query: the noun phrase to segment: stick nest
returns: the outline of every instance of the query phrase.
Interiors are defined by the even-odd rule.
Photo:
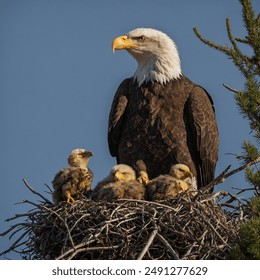
[[[1,254],[13,251],[18,251],[24,259],[104,259],[108,260],[125,259],[193,259],[226,259],[230,249],[230,245],[237,235],[241,219],[238,212],[224,211],[218,201],[223,192],[212,194],[199,194],[193,198],[181,195],[174,199],[165,201],[155,202],[132,200],[120,200],[113,202],[107,202],[103,201],[97,202],[87,199],[83,199],[71,204],[64,202],[54,205],[41,195],[30,189],[44,200],[37,203],[23,201],[35,206],[30,212],[17,215],[7,221],[21,218],[25,220],[10,227],[3,235],[10,234],[10,237],[20,234],[11,247]],[[225,197],[229,195],[224,192]]]

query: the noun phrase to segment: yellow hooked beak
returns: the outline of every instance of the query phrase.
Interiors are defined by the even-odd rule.
[[[114,177],[115,177],[117,181],[124,181],[125,179],[124,175],[121,173],[117,171],[114,173]]]
[[[115,38],[112,43],[112,51],[115,52],[115,50],[119,50],[126,49],[135,48],[139,47],[133,39],[129,38],[126,36],[120,36],[116,38]]]
[[[185,174],[185,178],[189,178],[187,177],[192,178],[193,176],[193,175],[190,171],[186,171]]]

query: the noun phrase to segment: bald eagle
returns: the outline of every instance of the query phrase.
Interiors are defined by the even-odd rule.
[[[77,148],[71,152],[68,158],[69,167],[64,168],[57,173],[54,178],[52,182],[54,190],[52,194],[53,201],[56,205],[61,201],[66,201],[69,203],[73,202],[77,199],[81,198],[82,196],[86,196],[90,193],[91,185],[93,178],[93,174],[91,170],[87,167],[90,157],[94,155],[90,152],[80,148]]]
[[[113,51],[125,49],[137,60],[138,66],[133,76],[122,81],[114,97],[109,117],[108,142],[111,155],[116,157],[118,163],[123,163],[135,167],[135,162],[141,159],[145,163],[148,174],[151,179],[163,174],[167,174],[173,164],[180,163],[186,164],[195,176],[199,188],[205,186],[214,179],[215,168],[218,157],[218,132],[212,98],[205,89],[194,83],[182,74],[178,52],[175,44],[167,35],[160,31],[148,28],[138,28],[122,36],[115,38],[112,44]]]
[[[154,201],[155,200],[159,200],[170,199],[174,198],[181,193],[185,193],[193,195],[196,194],[197,187],[193,175],[190,171],[189,167],[183,164],[176,164],[171,167],[169,174],[163,175],[158,176],[149,182],[146,187],[146,199]]]
[[[123,199],[121,198],[130,199],[144,199],[145,192],[145,188],[143,184],[139,183],[136,179],[136,175],[134,170],[130,166],[123,164],[118,164],[113,167],[110,171],[108,176],[103,180],[97,184],[93,191],[92,195],[92,199],[96,201],[103,200],[108,201],[112,201],[116,199]]]

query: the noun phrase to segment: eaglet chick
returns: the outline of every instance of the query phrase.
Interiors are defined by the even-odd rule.
[[[171,199],[175,197],[180,193],[187,192],[194,192],[197,188],[196,183],[196,179],[190,171],[189,167],[183,164],[176,164],[171,167],[169,174],[159,176],[150,181],[147,185],[146,192],[146,199],[152,201],[156,200],[160,200]]]
[[[52,194],[53,201],[56,205],[61,201],[65,201],[73,203],[75,199],[79,199],[84,196],[88,196],[90,192],[91,185],[93,177],[92,171],[87,167],[90,157],[93,156],[92,152],[79,148],[72,151],[68,158],[69,167],[64,168],[57,173],[54,178],[52,182],[54,190]]]
[[[124,164],[120,164],[113,167],[110,172],[108,176],[103,180],[99,182],[93,191],[92,195],[92,199],[96,201],[103,200],[108,201],[112,201],[118,199],[144,199],[145,187],[140,183],[136,181],[136,175],[134,170],[129,166]]]

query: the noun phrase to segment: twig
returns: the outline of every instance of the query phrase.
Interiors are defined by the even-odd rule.
[[[24,179],[22,179],[22,180],[27,188],[34,194],[35,194],[43,199],[46,203],[50,204],[54,204],[46,198],[31,187],[28,182]]]
[[[230,196],[230,199],[224,203],[229,203],[230,204],[234,201],[238,201],[240,205],[241,203],[243,205],[242,201],[235,195],[228,192],[226,192],[226,196]]]
[[[224,239],[222,237],[217,231],[214,227],[208,220],[203,217],[205,216],[201,216],[203,220],[215,233],[218,237],[223,243],[223,245],[224,243],[227,247],[228,245]]]
[[[225,84],[223,84],[224,87],[230,91],[235,92],[233,93],[239,94],[240,92],[239,91],[232,88]]]
[[[242,188],[233,187],[233,189],[238,190],[240,191],[236,194],[238,195],[244,192],[249,191],[253,191],[256,189],[252,187],[253,188],[246,188],[240,189]]]
[[[157,234],[157,235],[159,239],[166,247],[169,251],[173,257],[174,260],[179,260],[179,256],[178,254],[171,246],[167,241],[161,234]]]
[[[0,233],[0,236],[4,236],[15,229],[21,226],[21,227],[18,231],[26,227],[26,226],[30,226],[30,224],[22,223],[17,223],[17,224],[10,226],[10,228],[4,232]]]
[[[15,214],[15,216],[10,218],[8,218],[4,221],[6,222],[9,222],[16,219],[23,217],[27,217],[28,215],[28,213],[24,213],[26,214]],[[41,211],[37,212],[40,213],[40,212]],[[35,211],[34,214],[36,213]],[[1,232],[0,235],[1,237]]]
[[[221,203],[219,204],[223,207],[224,205],[224,207],[228,207],[236,210],[240,210],[240,206],[231,205],[230,203]]]
[[[222,183],[225,179],[247,168],[256,163],[260,162],[260,156],[254,160],[243,165],[227,173],[228,170],[230,169],[231,165],[230,165],[218,176],[211,182],[206,186],[203,188],[201,188],[201,191],[204,192],[208,191],[212,186]]]
[[[225,175],[230,168],[232,166],[230,165],[222,171],[215,179],[206,186],[203,188],[201,188],[201,192],[203,193],[209,191],[213,186],[218,184],[222,182],[225,177]]]
[[[21,235],[8,249],[2,252],[0,252],[0,256],[5,254],[9,252],[14,250],[16,248],[22,245],[23,243],[24,245],[24,242],[21,244],[18,243],[32,230],[30,228],[27,230],[22,234]]]
[[[243,165],[231,171],[224,176],[224,180],[225,179],[235,174],[236,173],[237,173],[251,166],[252,165],[257,163],[260,162],[260,156],[258,157],[254,160]]]
[[[57,259],[58,260],[64,258],[64,256],[68,255],[69,253],[74,252],[75,255],[76,251],[78,253],[83,251],[85,252],[89,251],[106,250],[116,249],[120,248],[123,244],[123,242],[120,243],[120,244],[109,246],[92,247],[80,248],[87,245],[87,243],[83,243],[75,247],[75,249],[71,249],[66,252],[62,255],[55,259]]]
[[[156,227],[152,232],[145,246],[137,258],[137,260],[141,260],[149,249],[149,248],[151,245],[158,232],[158,228]]]
[[[193,30],[195,34],[202,42],[211,47],[218,49],[218,50],[227,54],[231,53],[230,52],[230,48],[226,46],[224,47],[209,40],[208,40],[201,35],[198,30],[197,27],[194,27]]]
[[[130,199],[119,199],[119,201],[129,201],[142,203],[146,204],[150,204],[163,207],[163,208],[167,208],[176,212],[178,212],[180,210],[178,206],[178,208],[174,208],[168,205],[162,203],[151,201],[142,200]]]
[[[44,184],[48,189],[50,194],[51,193],[53,192],[50,186],[46,184]]]
[[[197,241],[194,241],[187,249],[187,250],[184,255],[183,255],[181,259],[186,259],[186,258],[191,252],[194,247],[197,243]],[[207,231],[208,230],[204,231],[203,236],[206,235]]]

